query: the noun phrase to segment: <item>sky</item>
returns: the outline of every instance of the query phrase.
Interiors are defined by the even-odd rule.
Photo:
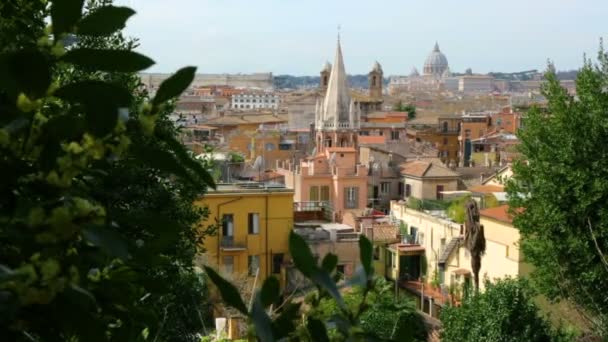
[[[271,72],[275,74],[317,75],[326,61],[333,61],[339,26],[346,69],[349,74],[366,74],[376,59],[383,67],[385,76],[409,74],[413,67],[421,69],[436,40],[454,72],[461,72],[470,67],[476,74],[493,71],[512,72],[534,69],[545,70],[548,58],[554,62],[558,70],[578,69],[583,63],[583,56],[595,57],[601,37],[606,37],[608,8],[607,0],[233,0],[116,0],[118,4],[131,6],[138,13],[127,22],[126,34],[140,39],[139,51],[151,57],[157,62],[149,72],[172,72],[186,65],[197,65],[199,73],[240,73]]]

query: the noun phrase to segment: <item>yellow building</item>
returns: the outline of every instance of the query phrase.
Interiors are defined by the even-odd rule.
[[[216,190],[209,191],[197,204],[201,206],[207,206],[210,213],[207,222],[202,222],[204,226],[217,225],[217,233],[213,236],[207,236],[204,241],[205,252],[205,262],[210,265],[217,266],[220,271],[234,280],[245,280],[252,282],[259,271],[257,286],[261,285],[268,276],[275,275],[285,284],[280,274],[288,253],[288,238],[293,226],[293,190],[282,187],[267,187],[261,184],[253,183],[235,184],[219,184]]]

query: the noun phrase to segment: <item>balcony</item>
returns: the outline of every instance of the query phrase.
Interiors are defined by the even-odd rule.
[[[302,221],[319,220],[332,221],[334,211],[332,203],[328,201],[306,201],[302,202],[293,202],[294,218],[295,221]]]
[[[225,251],[242,251],[247,249],[246,247],[246,243],[238,242],[235,241],[234,236],[222,236],[221,238],[220,245],[221,249]]]

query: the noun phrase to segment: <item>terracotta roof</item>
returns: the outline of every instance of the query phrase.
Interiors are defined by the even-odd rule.
[[[480,216],[487,217],[499,221],[511,224],[513,221],[513,217],[509,213],[509,205],[501,205],[501,206],[480,210]],[[522,210],[517,210],[519,213]]]
[[[470,188],[468,190],[472,192],[479,193],[489,193],[500,192],[504,192],[504,186],[496,185],[478,185]]]
[[[417,160],[404,163],[400,165],[401,170],[401,174],[408,176],[419,177],[419,178],[426,177],[433,177],[437,178],[444,177],[459,177],[459,175],[455,172],[446,167],[438,165],[437,163],[425,161]]]
[[[421,253],[423,254],[425,250],[424,246],[408,244],[396,243],[394,244],[388,245],[393,249],[397,250],[401,253],[414,254],[416,255]]]
[[[370,240],[378,242],[382,241],[387,242],[399,240],[398,233],[398,229],[396,226],[389,224],[374,224],[373,227],[368,227],[364,229],[365,234]]]
[[[386,142],[386,138],[385,136],[375,135],[372,135],[368,136],[360,136],[359,139],[359,143],[362,144],[385,144]]]
[[[352,147],[330,147],[326,149],[326,150],[331,153],[332,152],[356,152],[356,150]]]

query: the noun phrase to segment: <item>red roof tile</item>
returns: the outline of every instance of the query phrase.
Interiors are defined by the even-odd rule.
[[[378,136],[360,136],[359,139],[359,143],[362,144],[385,144],[386,142],[386,137],[377,135]]]
[[[509,205],[500,205],[502,206],[480,210],[480,216],[482,216],[493,219],[499,221],[512,224],[513,218],[511,214],[509,214]],[[520,212],[524,209],[517,209],[516,212]]]

